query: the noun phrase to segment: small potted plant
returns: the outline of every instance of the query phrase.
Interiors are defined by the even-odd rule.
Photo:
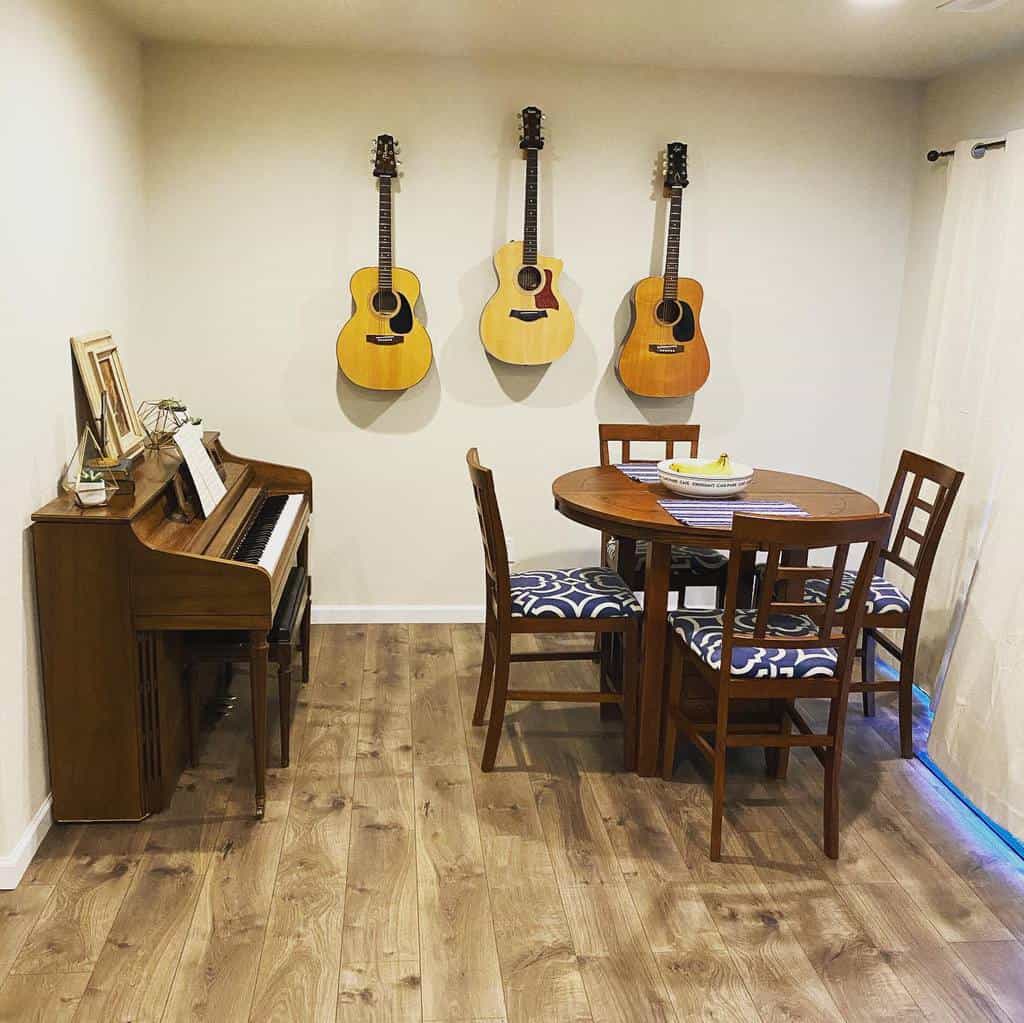
[[[81,470],[74,489],[76,502],[83,507],[93,507],[107,504],[108,498],[106,483],[102,474],[94,468],[84,466]]]

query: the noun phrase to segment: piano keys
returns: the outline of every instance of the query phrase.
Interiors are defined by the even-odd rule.
[[[254,786],[257,817],[265,806],[267,638],[294,564],[308,569],[308,527],[312,504],[312,480],[305,470],[234,456],[223,449],[216,433],[203,437],[224,468],[226,493],[206,519],[184,517],[178,502],[180,458],[165,451],[144,453],[135,470],[135,494],[101,508],[79,509],[69,494],[58,498],[34,514],[32,527],[54,817],[59,821],[140,819],[166,807],[184,766],[187,748],[187,717],[182,677],[183,637],[192,632],[232,630],[248,639],[253,697]],[[307,624],[311,599],[308,584],[304,612]]]

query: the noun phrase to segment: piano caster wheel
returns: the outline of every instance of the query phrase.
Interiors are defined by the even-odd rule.
[[[264,818],[265,810],[265,805],[262,803],[257,803],[256,809],[254,815],[256,820],[261,820]]]

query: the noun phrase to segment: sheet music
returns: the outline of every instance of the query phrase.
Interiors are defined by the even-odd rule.
[[[174,437],[193,479],[201,504],[203,515],[208,516],[226,493],[226,488],[209,453],[202,441],[202,432],[198,424],[186,423],[177,430]]]

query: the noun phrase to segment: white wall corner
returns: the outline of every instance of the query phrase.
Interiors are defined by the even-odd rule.
[[[53,823],[51,810],[52,804],[52,795],[47,797],[28,823],[12,849],[0,857],[0,890],[12,890],[16,888],[28,867],[33,857]]]
[[[401,605],[340,605],[320,604],[313,606],[311,619],[314,624],[425,624],[430,623],[447,624],[480,623],[484,621],[484,605],[423,605],[419,604]]]

